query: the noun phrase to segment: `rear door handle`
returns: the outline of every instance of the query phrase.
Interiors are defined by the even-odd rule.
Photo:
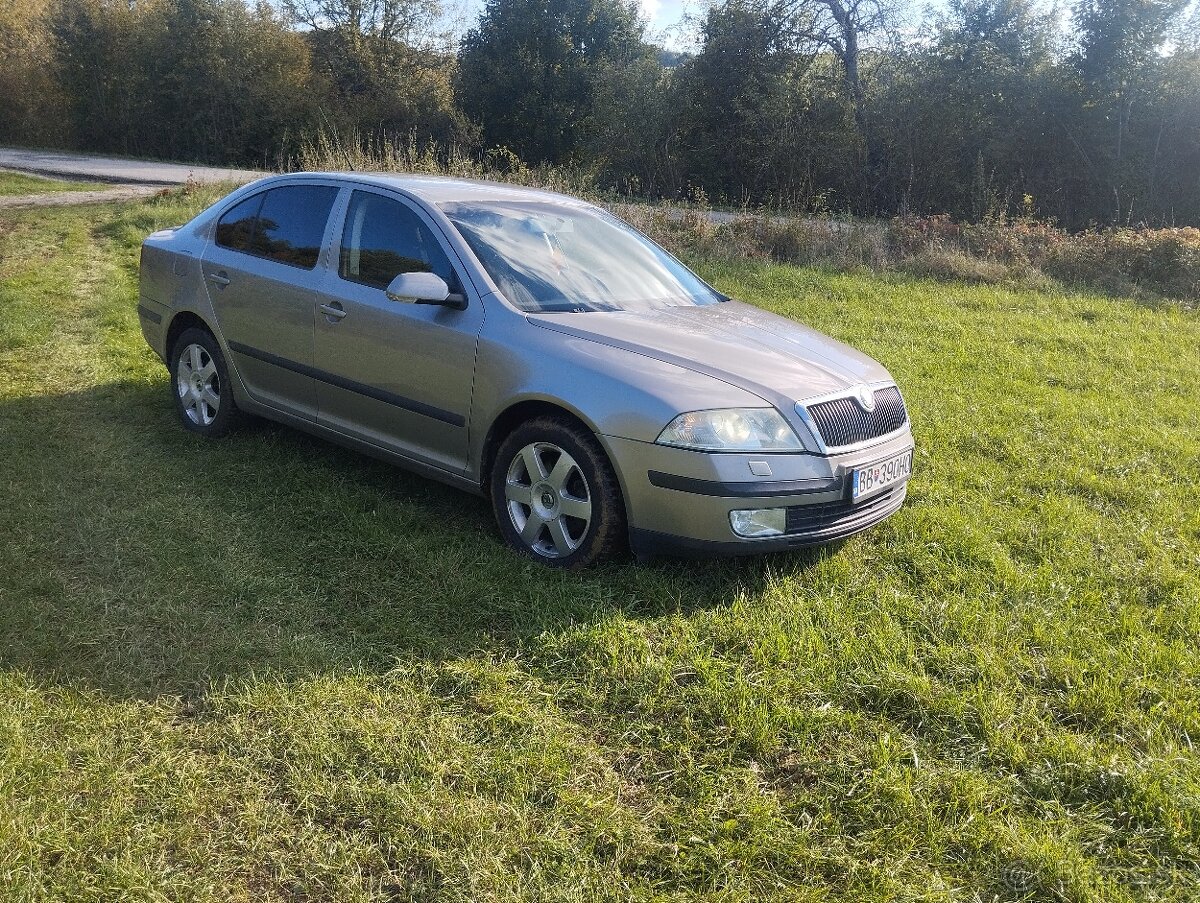
[[[224,287],[229,285],[231,281],[224,271],[217,273],[211,273],[206,275],[207,280],[221,287]]]
[[[347,313],[339,302],[333,302],[326,304],[320,304],[319,308],[331,322],[340,320],[345,317]]]

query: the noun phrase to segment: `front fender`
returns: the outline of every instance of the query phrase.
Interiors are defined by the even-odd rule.
[[[727,407],[760,407],[768,404],[762,398],[716,378],[636,352],[540,328],[516,317],[503,319],[499,333],[481,335],[472,403],[471,458],[476,473],[480,473],[486,440],[495,421],[512,406],[529,400],[551,404],[570,412],[600,436],[653,442],[672,418],[685,411]]]

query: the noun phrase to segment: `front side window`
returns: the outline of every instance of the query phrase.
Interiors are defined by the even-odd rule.
[[[335,186],[293,185],[268,190],[238,203],[221,217],[217,224],[215,239],[219,246],[311,270],[316,264],[329,215],[338,191]]]
[[[384,290],[398,274],[414,272],[431,272],[442,277],[452,289],[456,291],[457,283],[453,268],[431,231],[412,210],[397,200],[369,192],[355,191],[351,197],[342,238],[339,271],[342,278]]]
[[[539,201],[514,202],[450,203],[441,207],[509,301],[521,310],[535,312],[638,311],[665,307],[707,305],[725,299],[679,262],[640,233],[604,211]]]

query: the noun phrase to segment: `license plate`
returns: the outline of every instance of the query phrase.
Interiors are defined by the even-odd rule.
[[[911,449],[901,454],[879,462],[855,469],[852,480],[852,500],[856,501],[890,486],[906,481],[911,475],[913,453]]]

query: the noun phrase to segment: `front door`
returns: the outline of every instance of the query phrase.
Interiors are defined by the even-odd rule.
[[[395,197],[370,190],[355,190],[350,197],[340,238],[336,271],[327,276],[316,312],[315,365],[318,371],[318,421],[347,434],[454,473],[467,468],[469,417],[476,347],[485,312],[478,298],[469,298],[466,310],[391,301],[385,294],[386,286],[401,272],[433,272],[445,279],[453,292],[464,292],[464,283],[451,262],[451,252],[420,212]]]
[[[339,189],[333,185],[297,184],[268,189],[238,203],[219,218],[214,237],[204,253],[202,270],[218,325],[233,355],[233,364],[251,396],[264,404],[311,419],[317,415],[316,383],[311,374],[313,359],[313,304],[323,268],[317,266],[321,248],[325,247],[328,218]]]

